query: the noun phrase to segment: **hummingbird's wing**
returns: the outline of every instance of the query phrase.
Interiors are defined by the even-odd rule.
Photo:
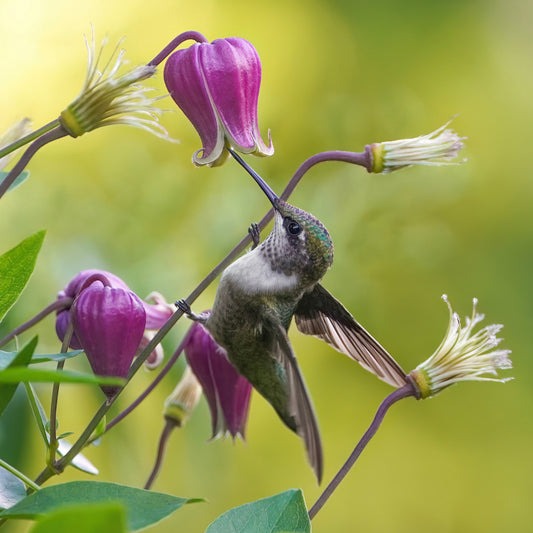
[[[323,454],[320,434],[316,417],[309,394],[301,373],[293,350],[285,330],[279,321],[272,320],[272,326],[274,333],[273,355],[280,364],[285,372],[289,394],[289,410],[296,423],[296,432],[303,440],[307,453],[309,461],[320,484],[323,471]]]
[[[310,292],[305,294],[299,302],[294,314],[297,327],[302,333],[315,336],[326,342],[339,351],[357,361],[364,367],[392,386],[399,387],[406,384],[406,374],[400,366],[392,357],[352,316],[344,306],[337,300],[321,285],[317,284]]]

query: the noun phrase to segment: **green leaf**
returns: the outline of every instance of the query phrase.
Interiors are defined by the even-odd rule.
[[[88,533],[127,533],[124,507],[117,503],[102,503],[100,504],[78,505],[60,509],[42,517],[30,531],[30,533],[56,533],[65,532]]]
[[[60,362],[77,356],[85,352],[82,350],[76,350],[64,353],[50,354],[34,354],[30,363],[31,364],[41,363],[46,362]]]
[[[69,506],[82,504],[119,502],[124,506],[129,530],[137,530],[156,523],[185,504],[203,500],[181,498],[174,496],[125,486],[112,483],[92,481],[75,481],[62,484],[46,487],[20,501],[12,507],[0,513],[0,518],[35,519],[56,510]]]
[[[0,466],[0,509],[7,509],[11,507],[26,496],[26,486],[19,478],[7,470]]]
[[[292,489],[282,493],[234,508],[223,514],[210,524],[205,533],[309,533],[311,529],[310,521],[301,490],[297,489]]]
[[[45,427],[48,423],[48,419],[43,407],[36,393],[31,384],[25,382],[24,385],[30,406],[35,419],[37,425],[47,449],[49,445],[49,438],[47,433]]]
[[[71,371],[59,370],[38,369],[25,367],[10,367],[0,372],[0,383],[16,383],[24,381],[33,382],[46,382],[77,383],[107,385],[116,385],[120,386],[124,384],[125,380],[121,378],[113,377],[107,377]]]
[[[28,170],[24,170],[26,171],[21,172],[7,190],[11,191],[17,187],[21,184],[29,177],[30,173]],[[10,173],[5,171],[0,171],[0,184],[5,178]]]
[[[76,356],[83,353],[83,350],[69,351],[71,352],[52,354],[34,354],[29,363],[32,364],[48,362],[58,362],[75,357]],[[15,358],[18,352],[7,352],[0,350],[0,370],[7,368]]]
[[[37,256],[40,250],[45,235],[45,231],[40,231],[27,238],[10,250],[0,256],[0,322],[7,312],[17,300],[27,283],[34,269]]]
[[[30,360],[37,344],[38,338],[35,337],[22,348],[11,362],[7,370],[0,370],[0,375],[11,370],[26,370],[26,366]],[[6,384],[0,383],[0,414],[4,411],[14,394],[20,380]]]

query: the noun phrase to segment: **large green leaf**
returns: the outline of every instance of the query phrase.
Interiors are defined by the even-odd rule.
[[[310,521],[301,490],[297,489],[292,489],[282,493],[234,508],[223,514],[210,524],[205,533],[309,533],[311,529]]]
[[[92,503],[121,503],[126,511],[128,530],[137,530],[156,523],[187,503],[202,501],[198,499],[188,499],[125,486],[112,483],[92,481],[75,481],[44,488],[30,495],[12,507],[0,513],[0,519],[7,518],[35,519],[51,512],[68,506]]]
[[[120,503],[106,503],[94,504],[78,505],[56,510],[42,517],[30,531],[30,533],[64,533],[68,532],[83,533],[126,533],[126,518],[124,508]]]
[[[32,382],[50,382],[73,383],[95,384],[106,385],[116,385],[120,386],[124,384],[125,380],[121,378],[113,377],[105,377],[91,374],[87,374],[73,371],[57,370],[40,369],[25,367],[10,367],[0,372],[0,384],[5,383]]]
[[[26,366],[31,359],[34,351],[37,344],[38,338],[34,337],[19,351],[11,362],[7,370],[0,370],[0,375],[12,369],[17,370],[19,369],[26,370]],[[0,414],[4,411],[14,394],[20,380],[7,383],[0,383]]]
[[[26,486],[19,478],[4,468],[0,466],[0,509],[6,509],[11,507],[26,496]]]
[[[45,235],[45,231],[40,231],[27,238],[10,250],[0,256],[0,322],[7,312],[17,300],[27,283],[34,269],[37,256],[40,250]]]

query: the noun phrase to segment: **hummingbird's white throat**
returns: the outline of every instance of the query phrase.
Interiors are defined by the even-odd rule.
[[[296,288],[298,282],[298,276],[294,273],[287,275],[281,272],[272,270],[269,262],[264,259],[261,255],[260,246],[237,260],[224,271],[221,281],[229,281],[233,284],[239,286],[246,294],[275,294]]]

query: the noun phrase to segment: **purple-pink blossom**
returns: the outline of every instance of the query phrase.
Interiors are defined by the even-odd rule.
[[[223,435],[228,432],[234,437],[238,435],[244,438],[252,386],[245,378],[240,375],[227,358],[225,350],[217,344],[204,326],[199,323],[193,323],[188,335],[188,341],[184,349],[188,363],[201,385],[209,405],[212,419],[212,438]]]
[[[261,65],[259,57],[253,45],[243,38],[232,37],[214,40],[210,43],[196,43],[185,49],[178,50],[171,55],[165,64],[164,73],[165,83],[171,96],[199,133],[203,147],[193,155],[193,162],[197,165],[217,166],[223,163],[229,155],[227,147],[242,153],[264,156],[271,156],[274,152],[269,132],[269,140],[268,147],[262,140],[258,125],[257,108],[261,77]]]

